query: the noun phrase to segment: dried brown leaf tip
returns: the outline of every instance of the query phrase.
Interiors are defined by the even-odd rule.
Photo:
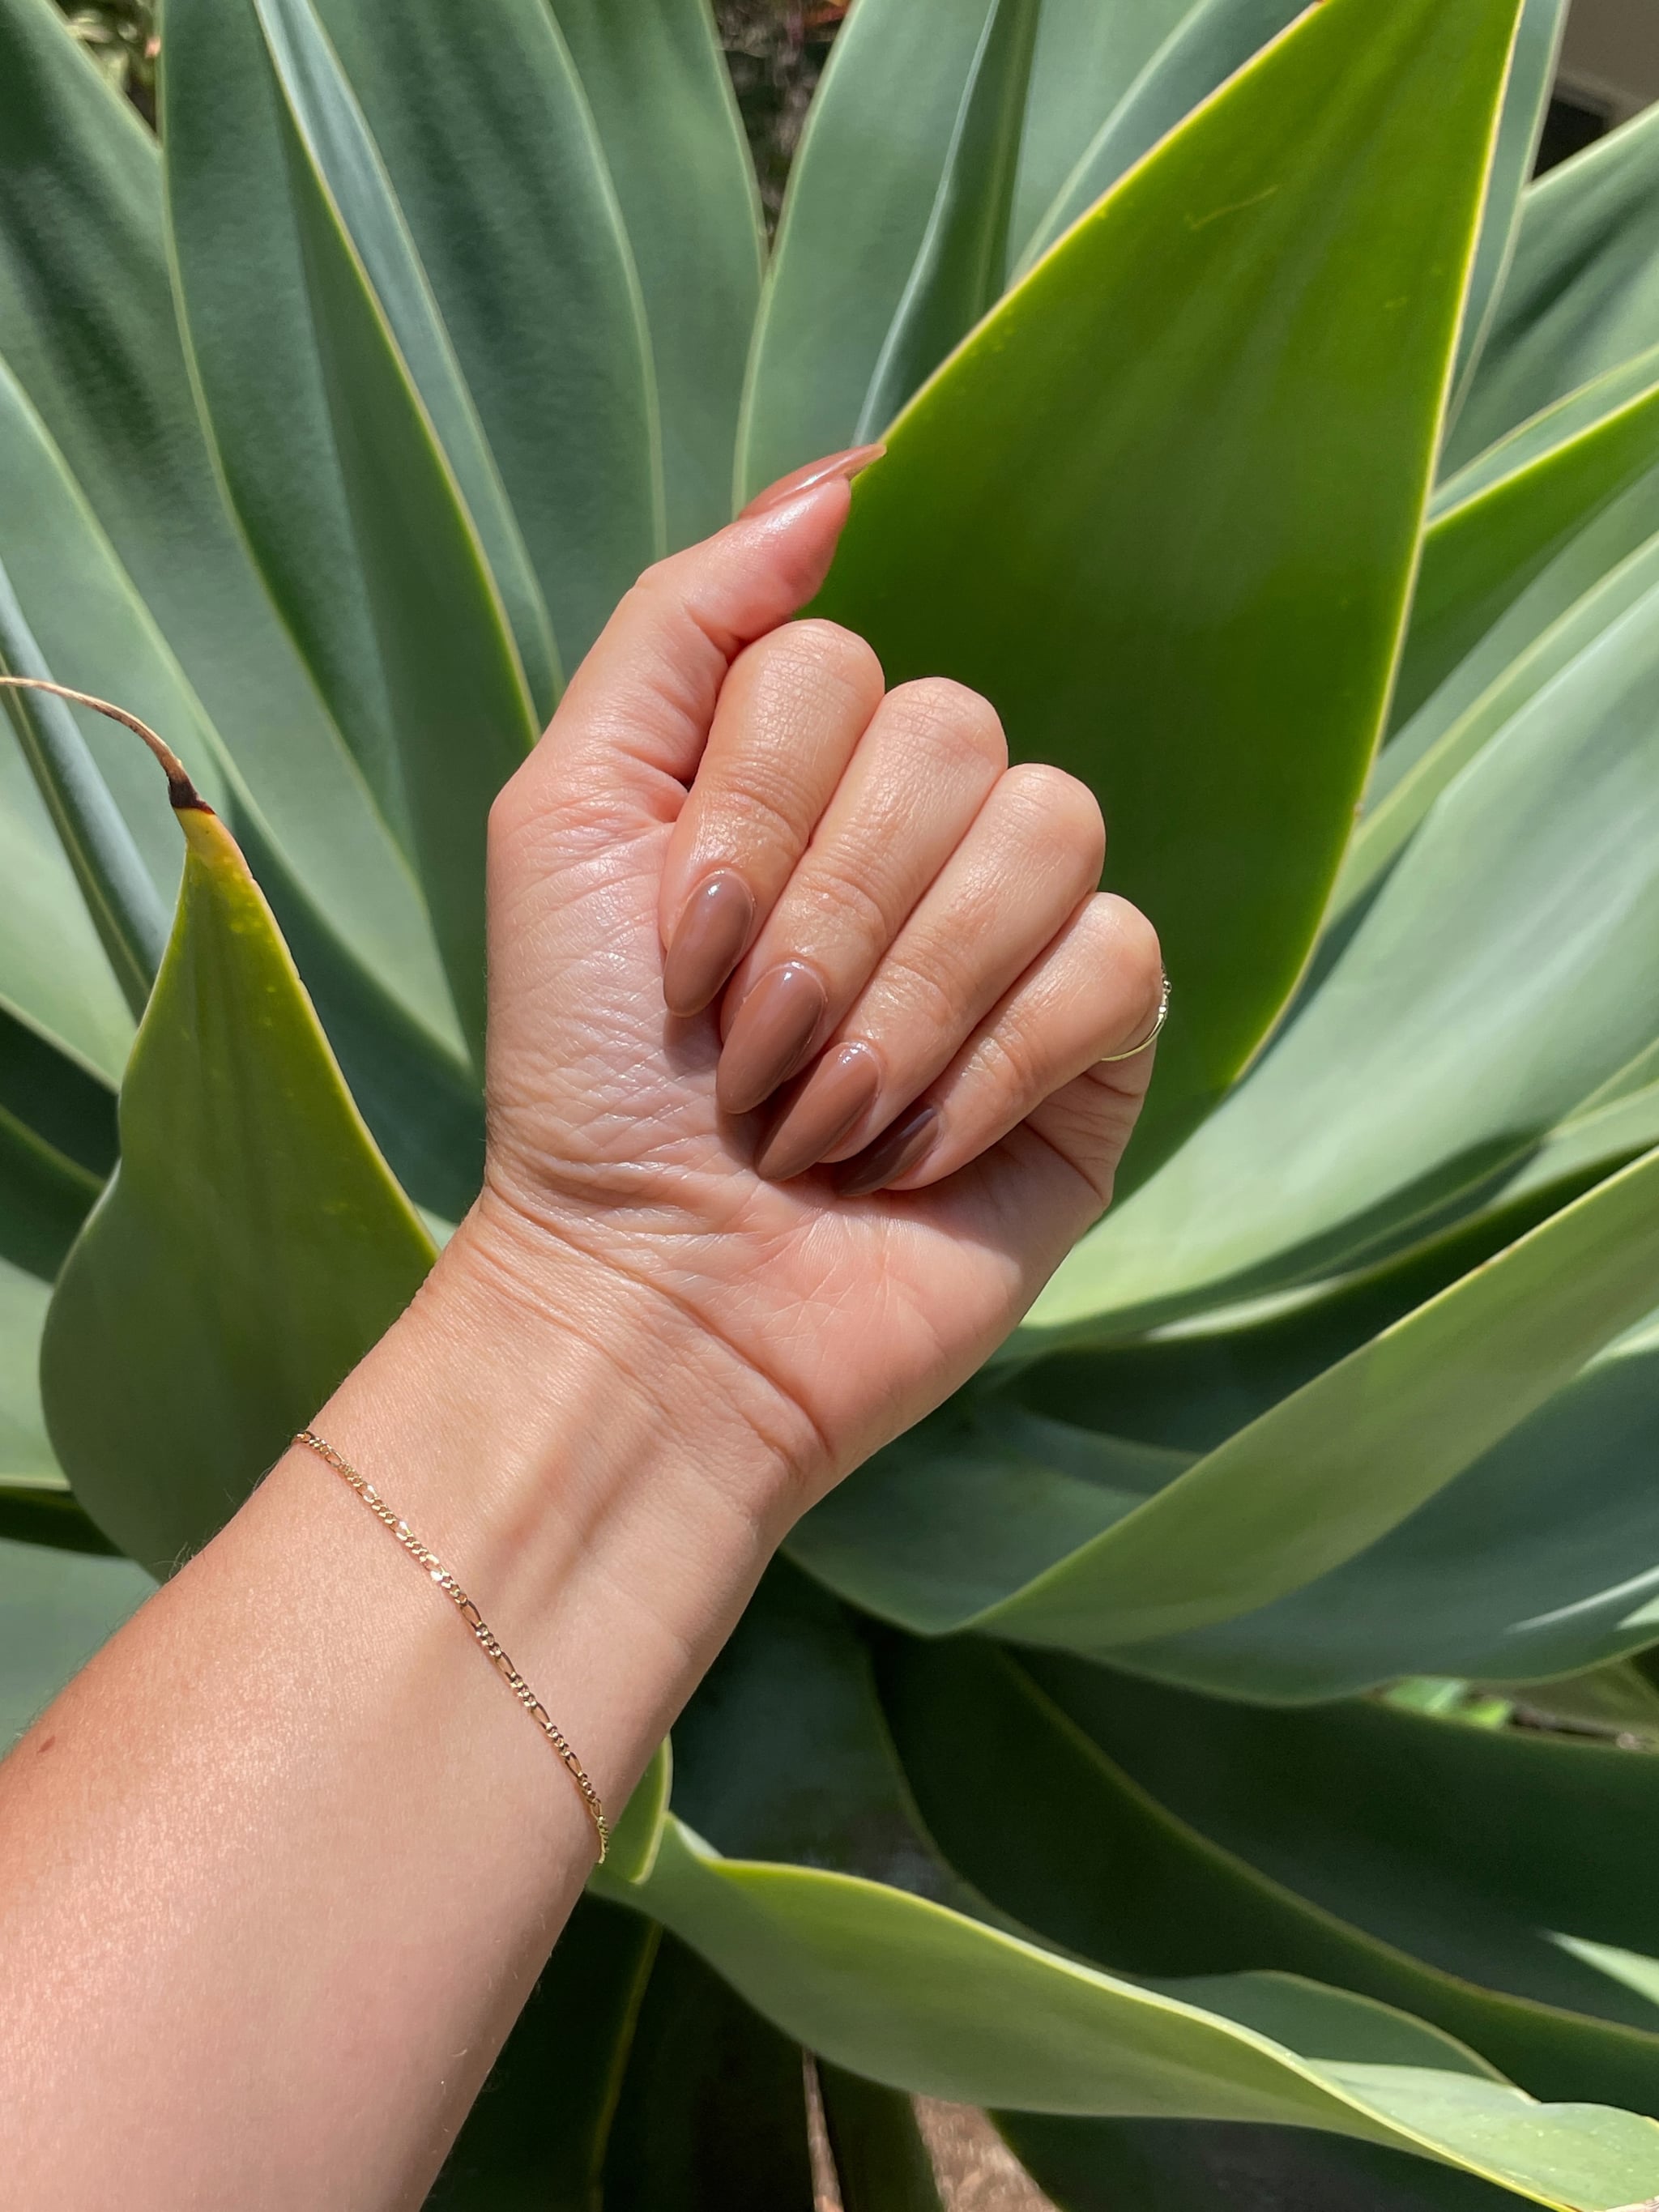
[[[40,691],[99,713],[130,729],[142,738],[167,774],[169,800],[175,811],[194,810],[210,813],[213,811],[197,790],[178,756],[149,726],[118,705],[48,679],[0,674],[0,687]]]

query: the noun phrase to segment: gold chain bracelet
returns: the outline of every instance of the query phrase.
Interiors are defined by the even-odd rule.
[[[610,1830],[600,1797],[568,1741],[517,1669],[476,1606],[453,1576],[381,1497],[375,1487],[325,1440],[308,1429],[297,1433],[293,1442],[311,1450],[332,1468],[451,1601],[500,1674],[550,1741],[579,1789],[598,1837],[599,1864],[605,1861]]]

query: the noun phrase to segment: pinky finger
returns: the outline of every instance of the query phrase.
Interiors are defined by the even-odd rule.
[[[1087,1181],[1103,1205],[1151,1076],[1164,986],[1157,936],[1139,910],[1112,894],[1088,897],[913,1109],[866,1151],[834,1170],[843,1194],[923,1189],[957,1172],[1026,1121]]]

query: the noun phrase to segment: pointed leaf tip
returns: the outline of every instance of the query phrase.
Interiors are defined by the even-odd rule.
[[[12,675],[0,675],[0,685],[9,688],[42,691],[99,713],[131,730],[143,739],[167,775],[169,801],[175,811],[195,810],[211,814],[214,811],[197,790],[180,759],[152,727],[128,711],[113,703],[82,691],[46,679]]]

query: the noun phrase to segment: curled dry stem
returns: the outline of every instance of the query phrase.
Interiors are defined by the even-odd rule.
[[[0,674],[0,687],[42,691],[95,711],[127,727],[143,740],[167,775],[169,801],[176,811],[191,808],[210,812],[177,755],[149,725],[117,704],[47,679]]]

